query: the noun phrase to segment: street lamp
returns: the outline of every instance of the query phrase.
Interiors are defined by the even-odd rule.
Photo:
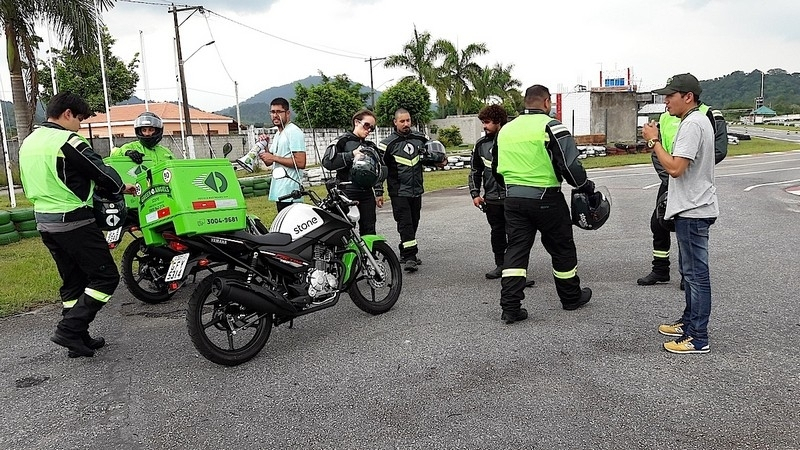
[[[215,40],[213,40],[201,46],[196,50],[188,57],[184,60],[183,59],[184,64],[186,62],[204,47],[207,46],[211,45],[215,43]]]

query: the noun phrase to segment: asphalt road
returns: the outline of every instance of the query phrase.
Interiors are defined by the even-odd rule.
[[[93,328],[110,342],[93,358],[68,359],[65,351],[48,340],[60,313],[57,305],[0,321],[0,449],[125,449],[340,448],[344,449],[413,448],[576,448],[609,449],[627,448],[780,449],[800,448],[800,336],[798,263],[800,198],[783,190],[798,183],[799,152],[729,158],[716,167],[721,216],[711,230],[711,264],[714,307],[710,324],[710,355],[673,355],[663,352],[657,324],[677,318],[684,305],[674,251],[671,283],[648,287],[637,286],[635,280],[649,271],[651,258],[649,219],[655,200],[657,178],[649,165],[590,171],[590,178],[610,189],[614,202],[611,219],[598,231],[575,230],[581,281],[595,291],[591,303],[576,312],[562,311],[555,293],[549,260],[537,239],[529,270],[538,285],[525,291],[530,320],[508,326],[499,321],[499,280],[487,281],[482,275],[492,267],[487,223],[463,189],[426,194],[418,239],[423,263],[419,272],[405,277],[403,295],[393,310],[376,318],[361,312],[344,295],[338,306],[297,320],[293,329],[278,327],[262,352],[250,362],[232,369],[216,365],[197,355],[186,332],[185,307],[192,285],[162,305],[145,305],[133,299],[122,285]],[[393,246],[399,241],[388,208],[379,213],[378,230],[388,235]]]
[[[748,134],[752,136],[800,143],[800,129],[796,130],[780,130],[761,127],[756,125],[754,126],[743,126],[729,127],[727,131],[737,133]]]

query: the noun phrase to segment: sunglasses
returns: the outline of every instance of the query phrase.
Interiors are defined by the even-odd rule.
[[[371,123],[360,120],[357,119],[357,120],[365,130],[370,131],[374,129],[375,127],[375,125]]]

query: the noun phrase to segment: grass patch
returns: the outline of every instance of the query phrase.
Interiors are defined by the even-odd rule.
[[[54,263],[48,251],[39,239],[32,238],[8,245],[0,247],[0,280],[4,280],[0,293],[0,318],[34,308],[44,304],[59,302],[58,292],[61,282]],[[749,141],[740,141],[740,145],[729,145],[729,156],[796,150],[800,149],[800,144],[756,138]],[[427,192],[467,185],[468,170],[427,171],[424,176],[424,187]],[[638,164],[650,164],[651,158],[649,153],[628,154],[583,159],[582,164],[587,168],[610,167]],[[276,214],[275,204],[263,196],[246,199],[248,212],[257,215],[267,225],[271,223]],[[111,252],[118,265],[123,252],[131,238],[127,237],[117,249]],[[20,193],[16,198],[18,206],[30,206],[30,202]],[[0,209],[10,209],[8,195],[0,199]],[[321,195],[325,192],[323,186],[317,186],[312,188]]]

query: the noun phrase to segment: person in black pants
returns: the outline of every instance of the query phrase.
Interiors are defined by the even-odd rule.
[[[54,96],[47,105],[47,121],[24,140],[19,153],[20,175],[26,196],[33,204],[37,226],[43,242],[50,252],[63,282],[60,292],[62,303],[62,317],[51,340],[68,349],[70,357],[84,356],[91,357],[106,341],[102,338],[90,338],[89,327],[99,311],[110,299],[119,282],[119,274],[104,237],[96,222],[93,197],[96,185],[113,194],[134,193],[134,185],[124,184],[115,170],[103,163],[101,157],[94,152],[85,139],[76,133],[80,128],[80,122],[92,114],[89,105],[79,96],[66,91]]]
[[[501,277],[506,249],[508,245],[506,231],[505,208],[504,210],[505,188],[492,174],[491,165],[493,158],[492,151],[496,144],[497,134],[508,121],[508,114],[501,105],[490,105],[483,108],[478,114],[478,118],[482,123],[485,135],[476,142],[471,157],[471,166],[468,183],[474,206],[480,208],[485,214],[490,227],[490,240],[496,268],[484,274],[487,279],[496,279]],[[532,286],[536,283],[532,280],[528,280],[525,286]],[[483,195],[480,194],[483,186]]]
[[[393,121],[396,130],[378,144],[378,148],[384,152],[384,162],[388,170],[387,187],[391,201],[393,214],[401,241],[399,245],[401,261],[406,272],[416,272],[421,261],[417,256],[418,252],[416,233],[419,224],[423,192],[423,165],[436,165],[441,167],[447,162],[444,153],[433,155],[426,151],[426,146],[430,141],[427,136],[411,129],[411,114],[401,107],[395,113]]]
[[[537,232],[541,233],[542,244],[551,257],[555,287],[563,309],[571,311],[580,308],[589,302],[592,296],[591,288],[582,288],[577,272],[577,253],[573,237],[570,210],[560,189],[564,180],[578,191],[589,195],[594,193],[594,183],[589,180],[578,158],[579,152],[569,131],[562,123],[549,117],[552,105],[550,92],[544,85],[533,85],[526,90],[524,99],[525,109],[521,115],[503,127],[498,136],[495,154],[492,164],[494,173],[506,187],[505,213],[508,242],[502,274],[500,305],[502,309],[501,319],[508,324],[528,318],[527,310],[521,307],[530,251]]]
[[[341,182],[353,182],[344,186],[345,195],[352,200],[357,201],[360,215],[358,226],[360,235],[376,235],[376,207],[381,208],[384,202],[382,185],[385,178],[385,173],[369,188],[360,186],[360,180],[352,179],[353,163],[363,158],[370,158],[373,163],[380,166],[382,158],[376,145],[371,141],[365,139],[375,127],[376,119],[373,113],[365,108],[356,112],[352,118],[353,130],[338,137],[327,147],[321,165],[326,169],[336,171],[336,178]]]

